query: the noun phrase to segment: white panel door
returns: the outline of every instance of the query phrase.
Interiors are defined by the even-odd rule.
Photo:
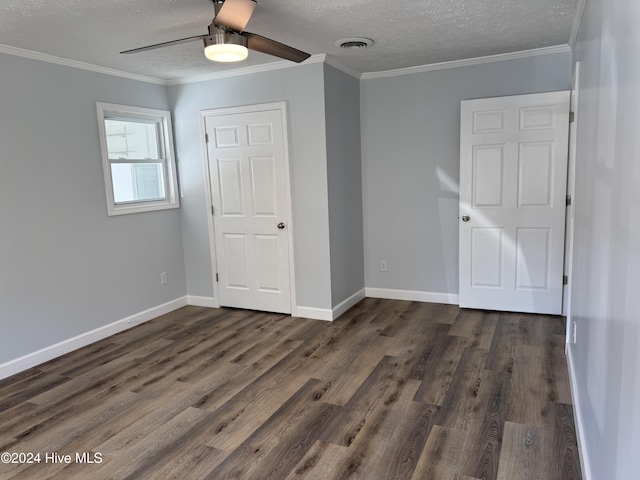
[[[569,91],[462,101],[461,106],[460,212],[459,233],[459,302],[461,307],[552,314],[560,314],[562,309],[564,240],[569,112]]]
[[[210,183],[213,208],[213,220],[219,304],[225,306],[286,313],[291,313],[291,302],[287,194],[283,124],[281,110],[268,110],[246,113],[213,115],[205,117]]]

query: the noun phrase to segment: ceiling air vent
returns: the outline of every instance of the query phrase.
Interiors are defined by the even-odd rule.
[[[335,45],[345,49],[361,48],[365,48],[372,45],[374,43],[371,39],[360,37],[354,38],[348,38],[337,41]]]

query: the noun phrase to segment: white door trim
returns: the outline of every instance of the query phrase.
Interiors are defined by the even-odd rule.
[[[283,149],[285,175],[286,219],[286,233],[288,237],[289,249],[288,253],[289,257],[291,316],[297,316],[296,290],[293,235],[294,225],[292,218],[291,184],[289,160],[288,124],[286,102],[276,102],[202,110],[200,114],[201,142],[203,161],[203,168],[205,183],[207,216],[208,222],[209,244],[210,249],[214,300],[216,305],[219,306],[218,282],[216,282],[217,262],[216,256],[213,215],[211,213],[213,194],[211,190],[208,161],[207,143],[205,138],[206,130],[206,118],[225,115],[242,114],[275,110],[279,111],[282,119]]]
[[[573,112],[573,122],[570,123],[569,130],[569,144],[567,178],[567,195],[571,197],[571,205],[567,205],[565,232],[565,261],[564,265],[565,273],[568,277],[567,283],[564,287],[563,298],[563,315],[566,316],[566,343],[571,343],[572,335],[573,331],[572,327],[571,310],[571,294],[573,259],[574,232],[575,214],[575,205],[576,201],[575,194],[576,150],[577,148],[577,127],[579,103],[580,77],[580,72],[581,62],[576,62],[574,68],[571,91],[570,106],[570,111]]]

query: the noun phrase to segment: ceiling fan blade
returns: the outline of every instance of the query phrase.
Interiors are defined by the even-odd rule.
[[[225,0],[213,21],[214,26],[229,28],[237,32],[242,32],[246,26],[255,8],[256,4],[255,0]]]
[[[194,36],[176,40],[161,43],[133,49],[120,52],[122,54],[129,54],[141,52],[158,48],[161,48],[166,46],[179,44],[199,40],[203,40],[201,39],[207,35],[202,35],[198,36]]]
[[[262,36],[247,32],[243,32],[242,35],[246,37],[248,41],[247,47],[250,49],[275,56],[298,63],[302,62],[311,56],[310,54]]]

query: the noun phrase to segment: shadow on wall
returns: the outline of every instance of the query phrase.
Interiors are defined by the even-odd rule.
[[[459,195],[459,181],[452,176],[441,167],[436,165],[435,176],[440,188],[440,192],[438,196],[438,210],[440,218],[442,245],[458,245],[459,239],[458,235]],[[448,293],[458,292],[459,273],[457,250],[453,250],[453,254],[443,259],[445,266],[444,271],[446,276],[445,280]]]

